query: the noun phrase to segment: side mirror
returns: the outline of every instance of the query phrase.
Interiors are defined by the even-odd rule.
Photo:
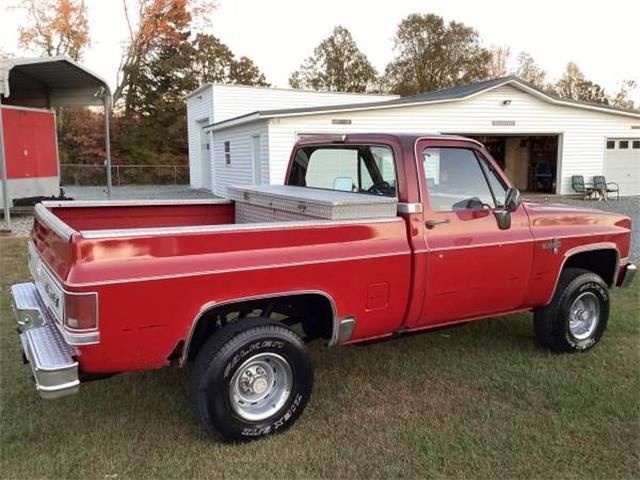
[[[336,177],[334,180],[333,189],[335,190],[349,192],[353,192],[353,179],[350,177]]]
[[[503,230],[509,229],[511,226],[511,213],[517,210],[521,203],[521,198],[519,190],[513,187],[511,187],[506,191],[504,207],[493,210],[499,228]]]
[[[510,187],[507,191],[505,197],[505,202],[504,209],[509,212],[513,212],[517,210],[521,203],[521,197],[520,193],[518,189],[514,187]]]

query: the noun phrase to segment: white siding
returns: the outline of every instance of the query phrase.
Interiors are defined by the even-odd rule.
[[[321,92],[236,85],[224,85],[214,84],[213,88],[213,122],[218,122],[260,110],[285,109],[290,108],[335,105],[381,101],[398,98],[392,95],[382,95],[360,94],[333,92]]]
[[[203,182],[202,176],[201,153],[201,130],[202,126],[260,110],[333,105],[379,101],[398,98],[392,95],[376,95],[329,92],[321,92],[236,85],[226,85],[214,84],[205,86],[187,97],[187,117],[189,160],[190,183],[193,188],[202,188],[207,182]],[[212,179],[211,184],[216,192],[215,168],[211,168]],[[262,154],[265,159],[264,166],[268,154],[265,147]],[[212,150],[220,146],[212,145]],[[265,134],[264,142],[268,141]],[[269,179],[266,174],[263,179]],[[224,186],[220,190],[227,190]]]
[[[213,114],[213,93],[210,87],[202,90],[196,95],[187,98],[187,118],[189,162],[190,185],[194,188],[202,188],[203,184],[203,180],[201,177],[202,169],[200,161],[201,151],[201,127],[211,122]]]
[[[270,183],[275,184],[283,183],[290,152],[298,133],[334,133],[366,132],[413,133],[508,134],[560,134],[562,154],[561,193],[571,193],[570,176],[577,174],[588,176],[604,174],[605,138],[610,137],[640,138],[640,130],[632,130],[631,125],[640,125],[640,120],[631,117],[551,104],[510,86],[506,85],[465,100],[420,106],[401,106],[395,108],[274,118],[269,123]],[[332,119],[351,119],[351,125],[332,125]],[[492,126],[494,120],[515,122],[515,126]],[[511,100],[510,106],[501,104],[506,99]]]
[[[220,196],[227,197],[227,186],[254,184],[252,147],[254,135],[260,135],[261,176],[263,180],[269,179],[268,140],[266,121],[262,120],[213,133],[213,174],[215,178],[214,193]],[[230,165],[225,165],[224,150],[224,145],[226,141],[230,142],[231,161]]]

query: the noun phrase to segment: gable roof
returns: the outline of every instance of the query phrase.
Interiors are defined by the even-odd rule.
[[[514,76],[507,76],[464,85],[390,100],[329,106],[311,107],[257,111],[209,125],[208,128],[215,130],[257,120],[280,117],[354,111],[386,109],[409,105],[415,106],[464,100],[505,85],[510,85],[524,92],[535,96],[548,103],[640,118],[640,111],[624,109],[601,104],[574,100],[562,98],[549,94]]]

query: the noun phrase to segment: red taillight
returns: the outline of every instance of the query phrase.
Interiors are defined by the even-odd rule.
[[[98,325],[97,300],[97,293],[84,293],[80,294],[65,292],[64,325],[72,330],[96,330]]]
[[[627,217],[620,220],[615,223],[616,226],[628,229],[631,229],[631,219]]]

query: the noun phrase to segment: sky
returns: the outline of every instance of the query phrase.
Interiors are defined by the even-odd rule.
[[[618,90],[620,80],[634,79],[640,82],[640,0],[579,1],[571,0],[502,1],[498,0],[398,0],[391,1],[355,0],[219,0],[207,32],[217,35],[238,56],[245,55],[254,60],[273,86],[288,87],[288,76],[339,23],[349,29],[361,49],[380,73],[394,56],[393,39],[398,23],[410,13],[434,13],[450,20],[462,22],[476,29],[486,45],[509,46],[512,53],[512,68],[518,52],[527,51],[547,71],[550,78],[559,78],[568,61],[576,62],[588,78],[602,85],[610,94]],[[121,54],[127,38],[127,33],[121,0],[86,0],[92,41],[81,62],[114,86]],[[19,0],[0,0],[0,47],[19,56],[30,54],[17,47],[17,29],[23,20],[23,14],[13,7]],[[640,88],[631,95],[640,104]]]

